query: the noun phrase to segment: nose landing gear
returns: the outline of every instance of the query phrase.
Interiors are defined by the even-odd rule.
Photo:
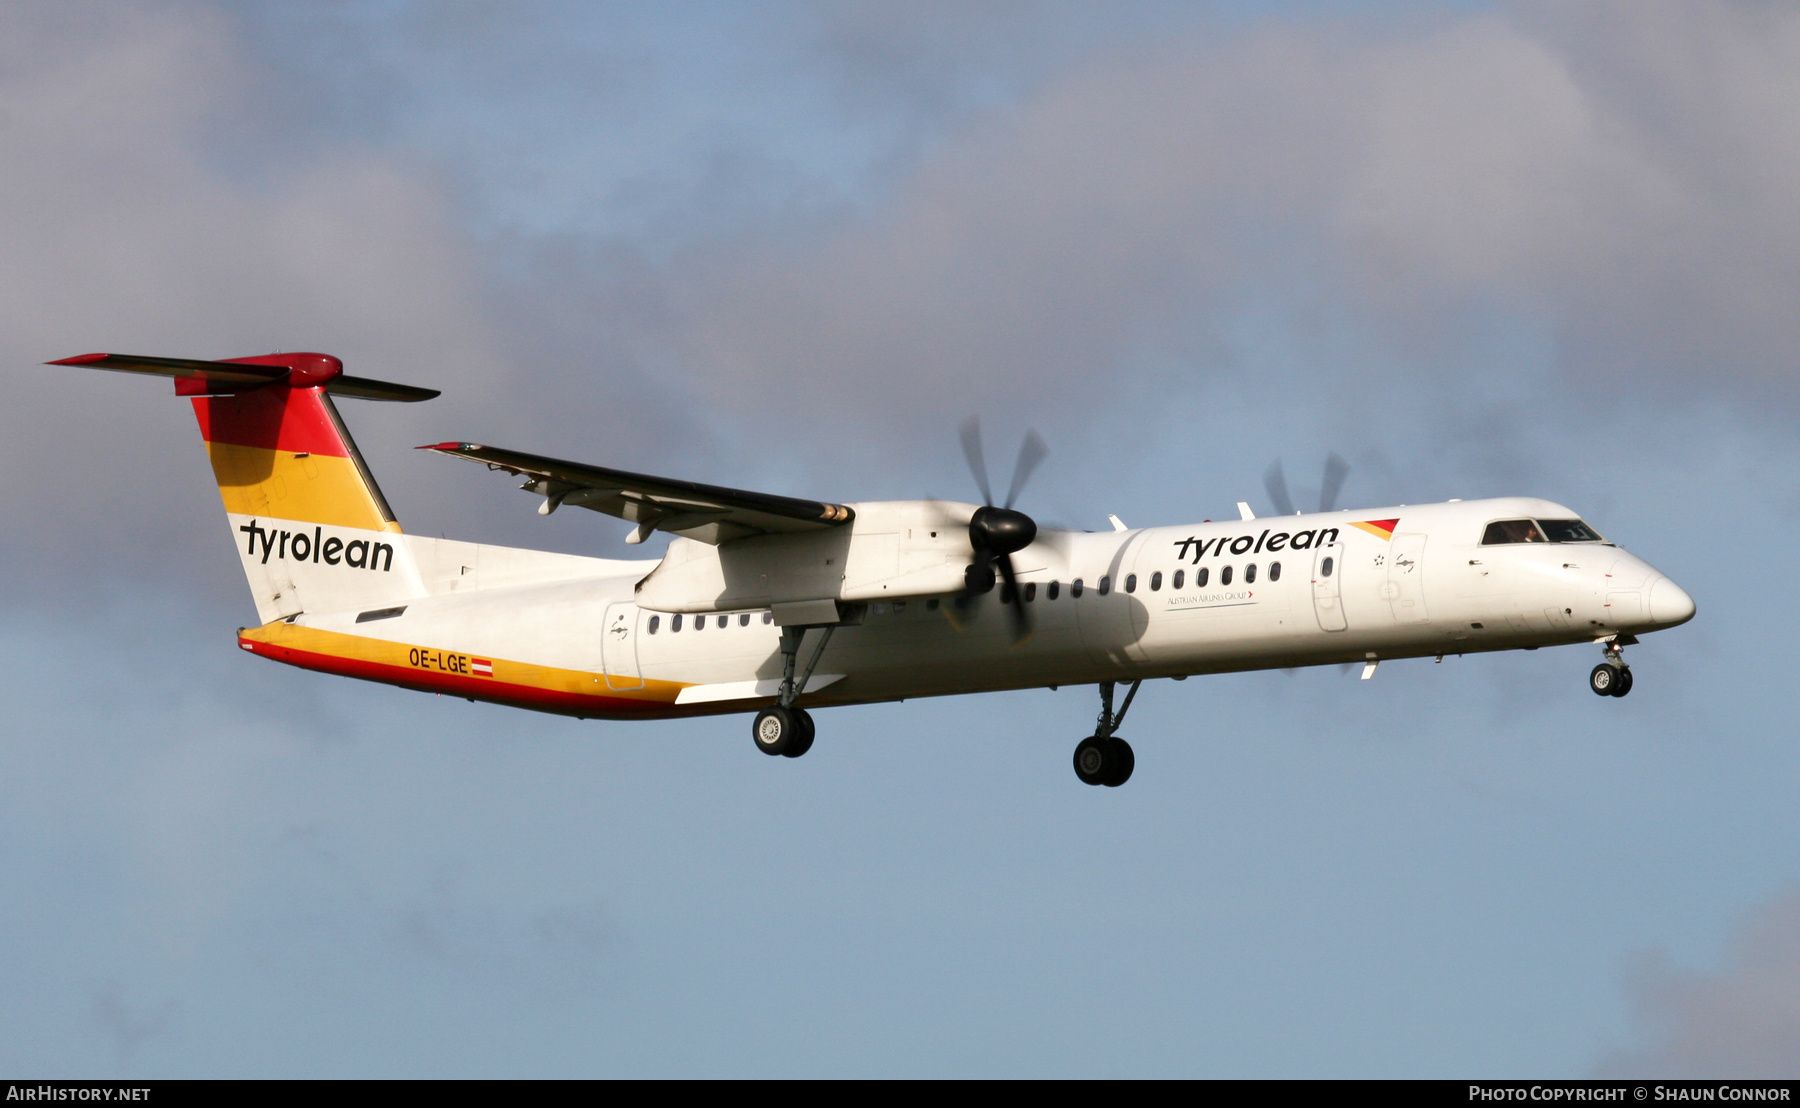
[[[1082,740],[1075,749],[1073,761],[1076,776],[1087,785],[1115,787],[1124,784],[1131,776],[1135,763],[1134,754],[1129,744],[1115,734],[1141,684],[1140,680],[1133,681],[1122,705],[1115,715],[1112,708],[1115,683],[1108,680],[1100,683],[1102,706],[1094,735]]]
[[[1623,697],[1630,692],[1633,682],[1632,672],[1624,661],[1622,652],[1626,642],[1621,637],[1603,643],[1605,660],[1590,672],[1589,682],[1591,690],[1600,696]]]

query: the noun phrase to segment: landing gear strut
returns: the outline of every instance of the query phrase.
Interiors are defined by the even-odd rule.
[[[783,677],[776,703],[758,713],[753,723],[753,737],[759,750],[771,756],[801,757],[811,748],[815,735],[814,723],[809,713],[794,705],[810,679],[835,629],[835,625],[825,625],[819,641],[798,680],[795,675],[799,649],[807,628],[795,626],[781,628],[780,651],[783,657]]]
[[[1606,659],[1591,671],[1589,681],[1591,690],[1602,696],[1623,697],[1630,692],[1633,682],[1632,672],[1624,661],[1622,652],[1625,642],[1615,639],[1602,644]]]
[[[1100,682],[1102,706],[1094,735],[1082,740],[1075,749],[1073,761],[1076,774],[1084,784],[1116,787],[1125,783],[1133,772],[1135,760],[1132,748],[1114,733],[1122,722],[1141,684],[1140,680],[1132,682],[1123,703],[1115,715],[1113,709],[1114,681]]]

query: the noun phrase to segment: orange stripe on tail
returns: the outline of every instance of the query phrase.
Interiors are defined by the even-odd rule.
[[[192,401],[225,507],[231,513],[397,533],[400,529],[329,398],[320,387],[290,387],[279,383],[234,395],[195,396]]]

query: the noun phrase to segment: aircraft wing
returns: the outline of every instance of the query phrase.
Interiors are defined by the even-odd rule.
[[[845,506],[631,473],[470,443],[446,442],[418,448],[476,461],[527,479],[522,488],[545,497],[539,513],[548,514],[563,504],[583,507],[637,523],[638,528],[627,541],[640,542],[656,529],[713,544],[759,534],[797,532],[842,526],[854,520],[854,510]]]

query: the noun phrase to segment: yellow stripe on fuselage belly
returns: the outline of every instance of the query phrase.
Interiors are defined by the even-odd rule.
[[[663,714],[687,683],[650,680],[635,689],[611,689],[605,674],[544,666],[422,645],[346,634],[277,621],[239,634],[240,645],[260,655],[309,669],[573,715],[628,717]],[[482,662],[491,667],[491,676],[480,672]]]
[[[299,456],[289,452],[223,443],[207,443],[208,452],[226,510],[236,514],[398,533],[399,525],[383,519],[351,458],[323,455]]]

